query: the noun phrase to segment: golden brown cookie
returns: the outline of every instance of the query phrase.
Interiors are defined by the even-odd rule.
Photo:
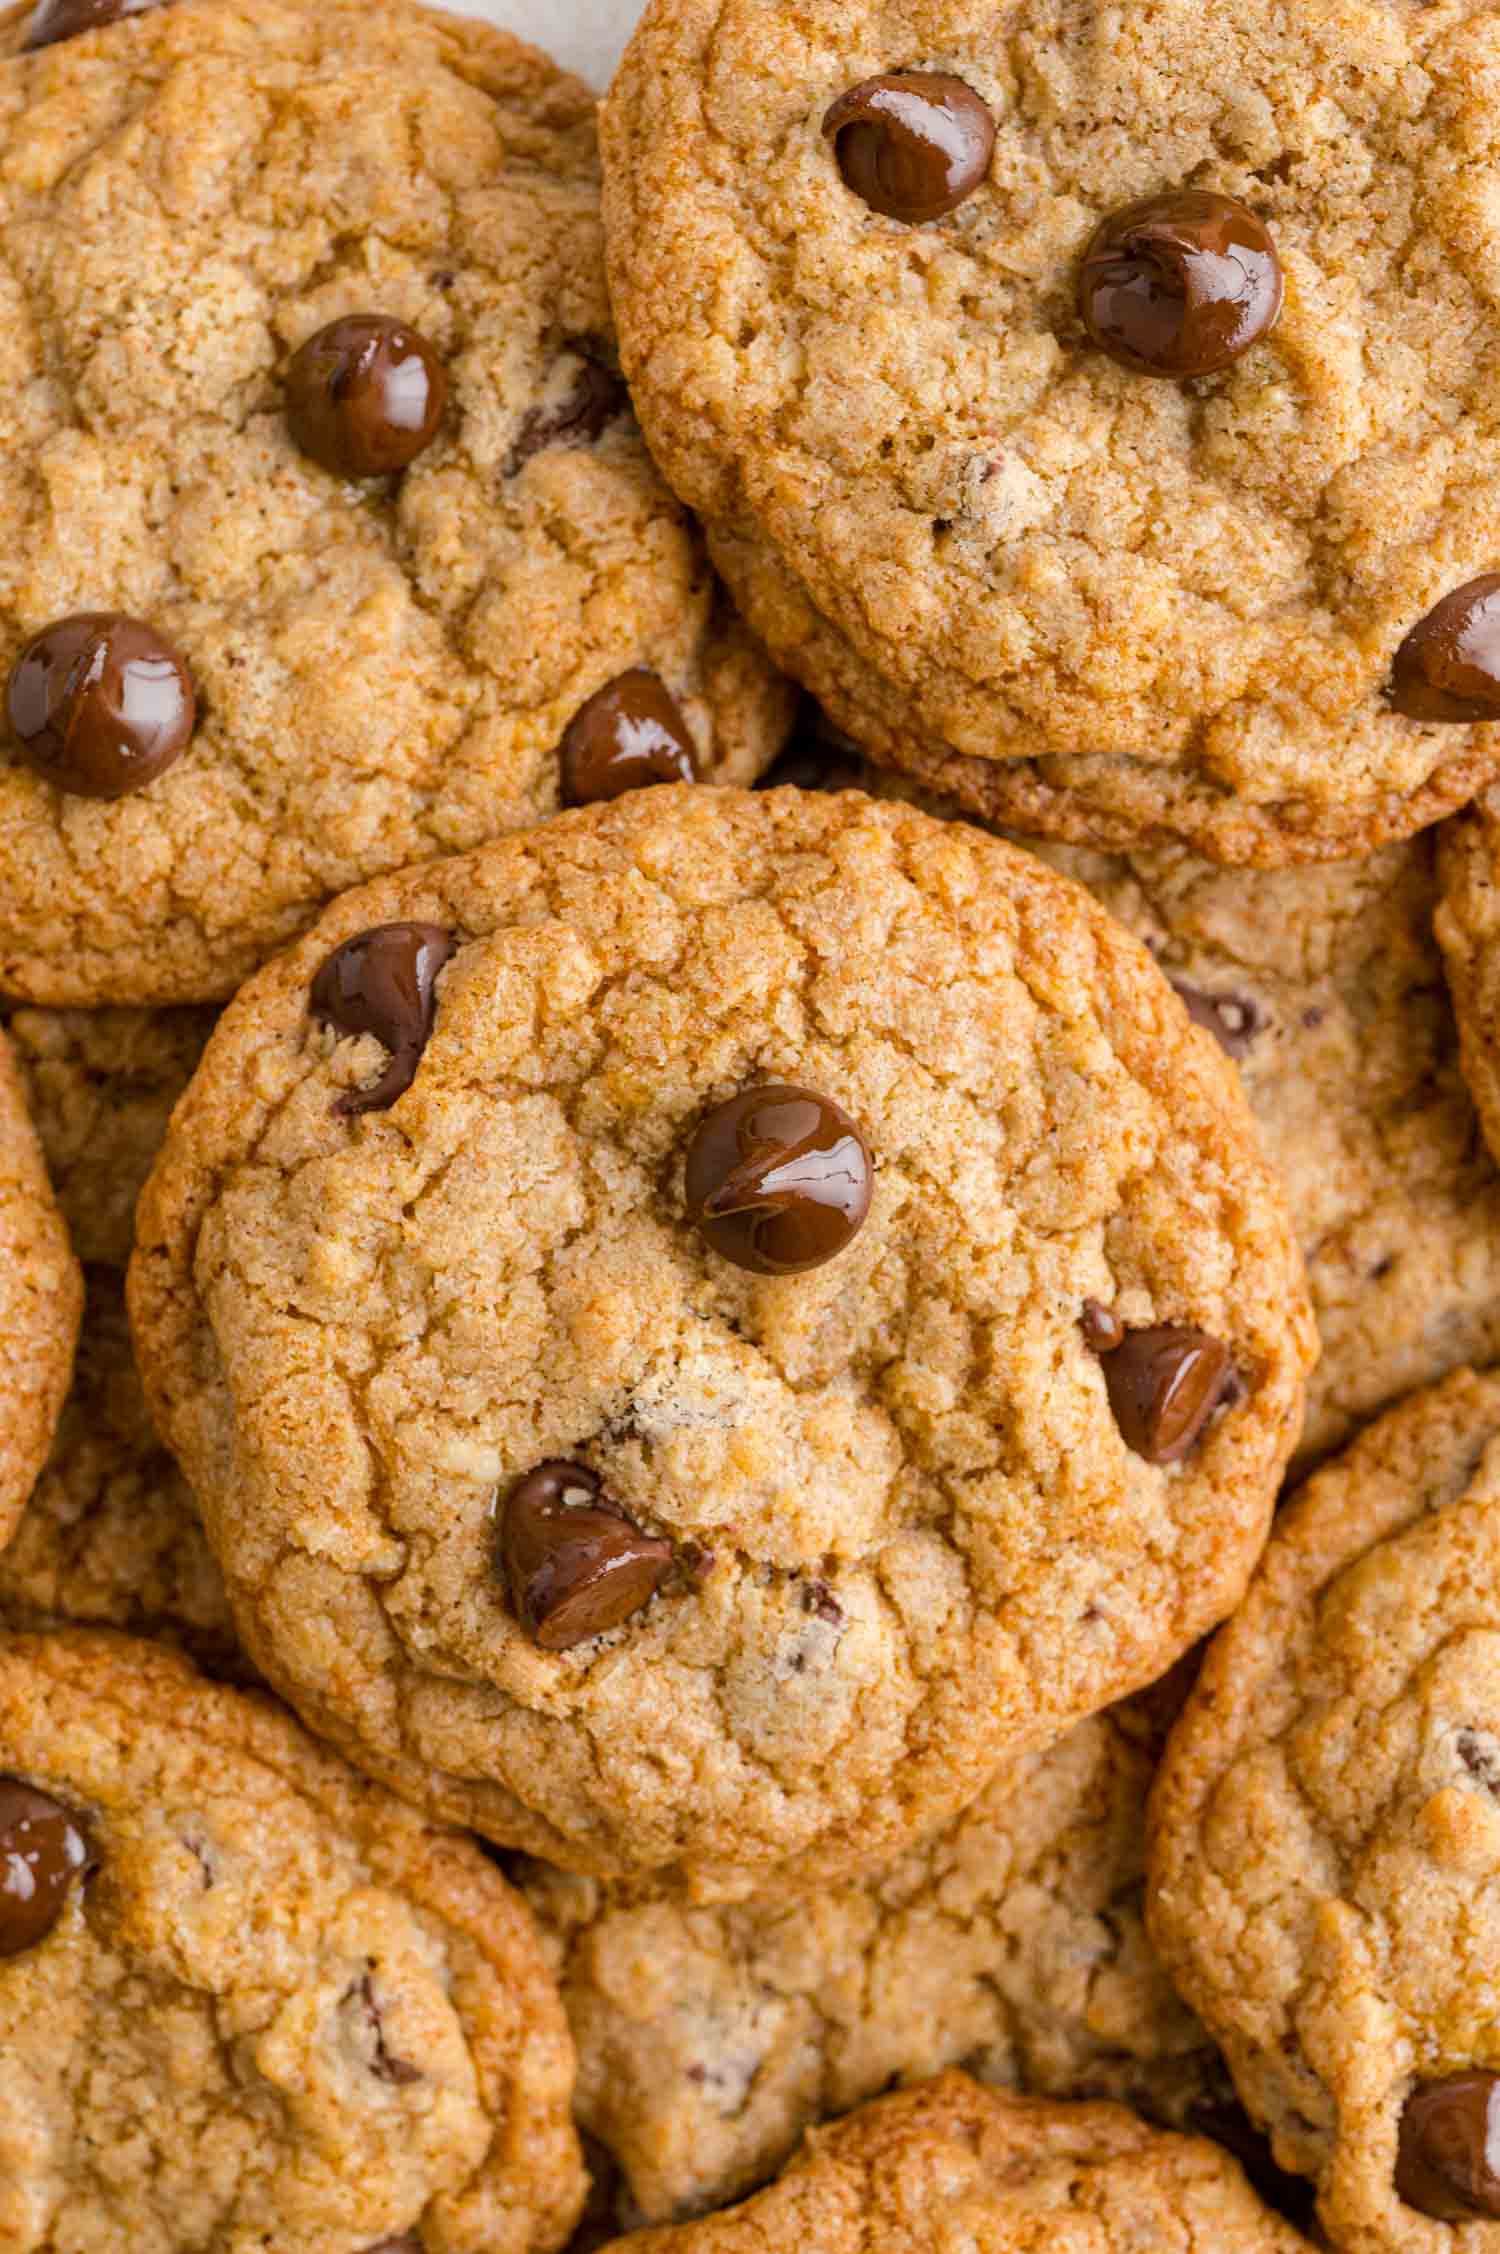
[[[363,1763],[496,1840],[599,1875],[650,1870],[735,1894],[875,1865],[970,1800],[997,1766],[1155,1676],[1241,1593],[1297,1430],[1313,1332],[1286,1218],[1233,1072],[1136,944],[1078,888],[992,837],[865,799],[681,789],[646,792],[346,897],[221,1018],[142,1201],[131,1310],[153,1410],[198,1494],[250,1654],[307,1718]]]
[[[340,890],[390,868],[470,847],[584,796],[665,774],[749,781],[776,748],[787,694],[717,591],[696,534],[653,470],[619,382],[605,289],[592,99],[584,86],[495,28],[397,0],[197,0],[130,14],[29,50],[30,10],[0,32],[0,638],[0,992],[54,1004],[219,999]]]
[[[574,2055],[525,1909],[469,1841],[434,1827],[319,1748],[270,1700],[205,1684],[178,1656],[124,1638],[70,1634],[0,1639],[0,1850],[32,1883],[0,1894],[0,2231],[18,2250],[127,2246],[148,2254],[262,2244],[284,2254],[523,2254],[560,2245],[581,2203],[581,2175],[569,2114]]]
[[[1435,921],[1461,1037],[1463,1069],[1492,1151],[1500,1153],[1500,881],[1500,800],[1488,792],[1440,831],[1441,904]]]
[[[5,1343],[0,1373],[0,1550],[11,1535],[47,1454],[68,1383],[83,1299],[81,1279],[54,1198],[12,1050],[0,1032],[0,1339]]]
[[[1013,826],[1120,850],[1176,838],[1217,859],[1271,864],[1356,854],[1433,822],[1493,777],[1500,762],[1500,440],[1492,372],[1500,347],[1492,0],[1248,0],[1214,11],[1184,0],[1121,12],[1107,0],[860,0],[821,10],[785,0],[653,0],[605,107],[606,219],[624,362],[653,451],[677,490],[709,522],[714,557],[767,645],[875,756]]]

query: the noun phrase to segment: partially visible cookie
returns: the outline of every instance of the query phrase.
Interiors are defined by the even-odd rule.
[[[381,871],[468,848],[574,802],[662,776],[751,781],[784,733],[789,693],[718,590],[697,534],[652,467],[618,373],[604,276],[593,97],[581,83],[494,26],[395,0],[192,0],[141,10],[49,0],[0,24],[0,738],[0,992],[52,1004],[217,1000],[339,892]]]
[[[1233,1071],[1133,940],[1077,886],[990,836],[867,798],[680,788],[643,792],[350,895],[240,994],[218,1025],[142,1200],[131,1309],[151,1403],[200,1500],[250,1655],[307,1719],[377,1773],[493,1839],[603,1877],[648,1871],[720,1897],[792,1888],[882,1863],[972,1799],[997,1766],[1154,1678],[1239,1597],[1297,1435],[1313,1330],[1282,1204]]]
[[[917,2089],[879,2100],[827,2130],[816,2131],[778,2182],[735,2210],[677,2226],[640,2232],[616,2243],[624,2254],[766,2254],[799,2247],[825,2254],[947,2254],[980,2247],[993,2254],[1166,2254],[1200,2248],[1215,2254],[1306,2254],[1306,2240],[1258,2201],[1235,2164],[1213,2144],[1156,2131],[1113,2104],[1064,2105],[999,2095],[955,2071]]]
[[[1463,1068],[1492,1151],[1500,1155],[1500,797],[1489,792],[1439,831],[1442,901],[1435,921],[1461,1037]]]
[[[1280,1519],[1248,1597],[1215,1642],[1170,1743],[1153,1802],[1149,1923],[1171,1973],[1224,2048],[1246,2107],[1269,2132],[1280,2163],[1317,2183],[1321,2218],[1340,2254],[1494,2254],[1500,2247],[1500,2051],[1492,1986],[1500,1939],[1500,1375],[1460,1372],[1390,1412],[1315,1477]]]
[[[574,2062],[563,2015],[523,1906],[475,1848],[356,1777],[265,1699],[208,1685],[175,1655],[124,1638],[71,1635],[0,1639],[0,1852],[33,1883],[0,1894],[0,2237],[23,2254],[65,2246],[128,2246],[144,2254],[265,2245],[285,2254],[523,2254],[559,2246],[579,2208],[582,2178],[568,2112]]]
[[[1059,2097],[1111,2096],[1178,2126],[1220,2099],[1219,2065],[1202,2028],[1176,1999],[1145,1937],[1142,1920],[1145,1800],[1154,1762],[1142,1725],[1128,1708],[1086,1721],[1057,1747],[1007,1765],[963,1816],[879,1874],[784,1904],[692,1908],[644,1887],[601,1883],[523,1861],[510,1872],[538,1917],[579,2050],[578,2118],[619,2163],[636,2218],[660,2222],[725,2204],[771,2176],[812,2123],[843,2113],[896,2082],[914,2082],[958,2062],[985,2081]]]
[[[11,1048],[0,1031],[0,1340],[5,1348],[0,1360],[0,1550],[9,1538],[48,1452],[69,1379],[83,1298],[80,1275],[48,1179],[46,1168]]]

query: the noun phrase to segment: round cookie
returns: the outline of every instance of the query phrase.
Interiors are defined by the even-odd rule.
[[[583,2182],[568,2112],[574,2061],[562,2013],[523,1906],[475,1848],[354,1776],[266,1699],[205,1684],[178,1656],[126,1638],[72,1634],[0,1640],[0,1837],[12,1868],[29,1865],[34,1887],[0,1895],[0,2226],[17,2250],[123,2243],[149,2254],[271,2244],[281,2253],[520,2254],[559,2246],[580,2206]]]
[[[250,1654],[309,1721],[384,1777],[493,1839],[602,1876],[654,1869],[707,1893],[759,1891],[875,1865],[970,1800],[998,1764],[1156,1676],[1240,1595],[1297,1432],[1312,1334],[1295,1247],[1233,1072],[1140,950],[1081,890],[996,839],[864,798],[678,789],[641,793],[346,897],[225,1012],[142,1199],[131,1308],[153,1411],[199,1496]],[[728,1110],[765,1097],[760,1136],[692,1219]]]
[[[1492,1152],[1500,1154],[1500,898],[1500,804],[1489,792],[1439,832],[1442,893],[1436,924],[1461,1037],[1463,1069]]]
[[[1215,1643],[1170,1744],[1153,1802],[1149,1921],[1168,1968],[1224,2047],[1246,2109],[1268,2129],[1280,2164],[1314,2179],[1328,2236],[1348,2254],[1491,2254],[1500,2244],[1500,2177],[1485,2163],[1486,2125],[1500,2099],[1500,2050],[1488,1992],[1500,1929],[1500,1699],[1496,1592],[1500,1561],[1500,1376],[1460,1372],[1390,1412],[1315,1477],[1280,1520],[1248,1598]]]
[[[0,309],[0,991],[46,1004],[220,999],[336,893],[383,870],[466,848],[552,813],[564,795],[670,774],[749,781],[777,747],[788,695],[717,589],[695,532],[652,468],[617,376],[605,287],[591,94],[500,30],[397,0],[194,0],[135,13],[28,50],[29,9],[0,25]],[[446,400],[433,437],[401,472],[351,476],[304,419],[309,402],[367,443],[399,425],[427,351]],[[355,315],[381,315],[398,330],[351,340],[312,376],[303,348]],[[197,723],[179,742],[186,681]]]
[[[1214,2254],[1306,2254],[1307,2241],[1257,2200],[1234,2163],[1211,2143],[1158,2132],[1115,2105],[1061,2105],[998,2095],[952,2071],[915,2090],[883,2098],[811,2138],[778,2182],[735,2210],[674,2227],[646,2230],[614,2243],[621,2254],[761,2254],[762,2249],[807,2246],[822,2254],[946,2254],[947,2249],[984,2247],[985,2254],[1146,2254],[1146,2249],[1211,2248]]]
[[[1120,13],[1098,0],[879,0],[814,11],[785,0],[653,0],[605,107],[606,221],[622,356],[655,457],[711,528],[714,557],[766,644],[873,754],[1015,827],[1118,849],[1175,837],[1220,860],[1270,864],[1356,854],[1430,823],[1472,795],[1500,764],[1500,654],[1472,651],[1469,614],[1409,644],[1439,604],[1500,565],[1500,441],[1491,373],[1500,345],[1493,84],[1498,30],[1491,0],[1242,0],[1207,17],[1194,0]],[[1095,232],[1148,197],[1231,198],[1249,235],[1271,236],[1284,302],[1248,305],[1227,366],[1128,367],[1092,333]],[[1212,322],[1202,298],[1254,263],[1198,211],[1173,246],[1135,236],[1115,281],[1118,301]],[[1462,673],[1468,697],[1434,693]]]
[[[8,1541],[45,1460],[68,1385],[83,1300],[82,1283],[54,1197],[12,1050],[0,1031],[0,1337],[6,1344],[0,1375],[0,1551]]]
[[[804,2130],[882,2092],[960,2062],[983,2081],[1059,2097],[1112,2096],[1176,2127],[1222,2103],[1221,2069],[1203,2030],[1177,2000],[1143,1934],[1144,1805],[1154,1762],[1141,1720],[1128,1706],[1084,1722],[1057,1746],[1006,1765],[955,1823],[876,1874],[791,1903],[692,1908],[641,1884],[596,1882],[523,1860],[509,1870],[542,1927],[579,2051],[578,2119],[620,2165],[634,2219],[658,2223],[741,2198],[785,2162]]]

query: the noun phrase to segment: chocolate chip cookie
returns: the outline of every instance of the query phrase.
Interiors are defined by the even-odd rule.
[[[274,2246],[281,2253],[523,2254],[561,2244],[581,2201],[581,2171],[568,2114],[574,2061],[563,2016],[523,1906],[475,1848],[355,1777],[266,1699],[207,1684],[178,1656],[125,1638],[69,1634],[0,1641],[0,2085],[0,2226],[16,2249],[125,2245],[153,2254],[216,2246]]]
[[[805,2128],[880,2093],[960,2062],[984,2081],[1059,2096],[1115,2096],[1177,2126],[1221,2102],[1218,2061],[1202,2028],[1176,1999],[1143,1933],[1144,1807],[1153,1761],[1139,1717],[1126,1707],[1083,1723],[1058,1746],[1007,1765],[951,1827],[870,1878],[824,1889],[804,1902],[695,1909],[636,1882],[602,1883],[524,1861],[510,1871],[540,1922],[580,2053],[577,2116],[622,2167],[628,2205],[642,2221],[666,2221],[744,2196],[785,2161]]]
[[[143,10],[51,0],[0,21],[0,28],[0,786],[0,992],[55,1005],[221,998],[334,894],[381,871],[469,847],[574,802],[666,777],[751,780],[780,740],[788,694],[717,591],[697,536],[651,466],[619,378],[605,290],[592,96],[500,30],[397,0],[184,0]]]
[[[1286,1217],[1231,1067],[1138,946],[1083,891],[995,838],[866,798],[674,788],[647,791],[350,895],[240,995],[220,1022],[141,1202],[132,1312],[153,1410],[199,1496],[249,1652],[311,1723],[380,1775],[495,1840],[599,1876],[652,1870],[708,1893],[744,1893],[878,1865],[972,1799],[997,1766],[1155,1676],[1239,1597],[1296,1434],[1313,1331]]]
[[[709,521],[718,563],[766,642],[874,755],[1016,827],[1118,849],[1176,837],[1217,859],[1267,864],[1356,854],[1430,823],[1471,796],[1500,766],[1500,430],[1491,371],[1500,352],[1491,0],[1427,9],[1403,0],[1247,0],[1207,13],[1193,0],[1127,11],[1093,0],[865,0],[821,11],[783,0],[654,0],[605,107],[606,219],[624,363],[653,449],[679,493]]]
[[[1258,2201],[1234,2163],[1214,2145],[1153,2130],[1114,2104],[1060,2105],[1001,2096],[951,2071],[920,2088],[876,2101],[828,2130],[816,2132],[779,2181],[738,2209],[671,2228],[644,2231],[618,2242],[619,2254],[743,2254],[803,2246],[824,2254],[938,2254],[938,2249],[984,2248],[986,2253],[1133,2254],[1198,2247],[1216,2254],[1306,2254],[1307,2241]]]
[[[0,1551],[9,1539],[47,1454],[68,1384],[82,1305],[82,1283],[53,1194],[12,1050],[0,1032],[0,1338],[5,1344],[0,1374]]]
[[[1500,1500],[1500,1377],[1460,1372],[1389,1413],[1314,1478],[1279,1523],[1247,1599],[1215,1643],[1169,1747],[1153,1807],[1150,1923],[1171,1972],[1223,2045],[1246,2107],[1269,2131],[1280,2163],[1315,2180],[1329,2238],[1351,2254],[1479,2254],[1500,2244],[1500,2178],[1493,2157],[1500,2116],[1500,2055],[1489,1991],[1500,1926]]]

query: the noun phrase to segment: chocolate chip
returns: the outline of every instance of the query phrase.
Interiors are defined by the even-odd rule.
[[[533,408],[523,423],[507,463],[507,474],[514,474],[524,463],[543,450],[564,445],[592,443],[627,406],[629,397],[622,379],[609,369],[588,358],[581,358],[569,389],[558,399]]]
[[[630,790],[661,783],[696,781],[698,770],[692,738],[678,704],[655,673],[639,668],[623,673],[587,701],[568,724],[560,746],[562,801],[570,807],[610,800]]]
[[[559,1652],[613,1629],[638,1612],[653,1596],[675,1555],[671,1542],[646,1535],[601,1493],[599,1478],[588,1466],[553,1459],[521,1478],[506,1501],[501,1538],[501,1564],[515,1614],[540,1648]]]
[[[152,782],[174,763],[191,739],[196,720],[196,699],[187,666],[177,649],[149,625],[118,613],[81,613],[49,625],[24,648],[11,673],[7,693],[8,721],[22,756],[39,774],[69,794],[104,800],[118,799]]]
[[[688,1218],[718,1254],[742,1268],[758,1274],[789,1275],[817,1268],[841,1253],[862,1226],[872,1201],[873,1171],[869,1152],[853,1120],[832,1100],[800,1088],[774,1084],[746,1090],[710,1111],[695,1131],[686,1155],[685,1190]]]
[[[827,1584],[819,1580],[807,1584],[803,1591],[803,1602],[805,1611],[832,1625],[842,1624],[845,1616],[843,1608]]]
[[[1399,2197],[1409,2206],[1437,2220],[1457,2223],[1479,2218],[1500,2218],[1500,2074],[1475,2070],[1416,2086],[1401,2116],[1394,2182]]]
[[[333,474],[352,479],[389,475],[406,468],[434,441],[449,398],[447,375],[433,347],[416,329],[382,314],[354,314],[332,322],[306,342],[291,361],[286,384],[286,410],[291,434],[301,451]]]
[[[1388,695],[1391,708],[1402,716],[1423,722],[1475,723],[1500,719],[1500,573],[1479,577],[1444,597],[1409,633],[1395,655]]]
[[[166,4],[166,0],[38,0],[23,45],[24,50],[34,50],[58,43],[133,15],[144,13]]]
[[[372,2045],[371,2071],[376,2078],[396,2087],[411,2086],[424,2078],[420,2068],[392,2054],[386,2043],[383,2017],[376,1996],[372,1974],[367,1971],[349,1992],[346,1998],[360,2007]]]
[[[1162,1465],[1178,1461],[1187,1455],[1214,1411],[1224,1401],[1226,1388],[1235,1376],[1226,1347],[1204,1333],[1188,1326],[1162,1326],[1126,1331],[1118,1346],[1098,1348],[1112,1413],[1126,1446],[1149,1462]]]
[[[1125,1336],[1125,1326],[1117,1315],[1096,1299],[1090,1298],[1084,1301],[1080,1322],[1086,1344],[1094,1353],[1103,1354],[1112,1352],[1122,1344]]]
[[[56,1800],[12,1777],[0,1778],[0,1958],[12,1957],[38,1945],[53,1929],[61,1915],[71,1885],[90,1864],[89,1845],[78,1819]]]
[[[436,1017],[436,978],[455,950],[454,935],[437,925],[413,922],[376,927],[351,939],[329,954],[311,982],[310,1005],[313,1017],[343,1036],[373,1035],[391,1052],[389,1063],[371,1087],[342,1095],[333,1106],[336,1115],[355,1116],[388,1109],[412,1084]]]
[[[1230,1057],[1238,1061],[1248,1054],[1256,1038],[1268,1022],[1265,1013],[1253,998],[1231,992],[1213,994],[1174,978],[1171,983],[1193,1021],[1210,1032]]]
[[[1244,206],[1224,196],[1201,190],[1176,190],[1142,200],[1110,216],[1098,228],[1084,256],[1080,279],[1079,308],[1092,340],[1120,364],[1138,373],[1180,378],[1204,376],[1225,368],[1271,331],[1283,308],[1284,280],[1276,249],[1264,224]]]
[[[987,105],[961,78],[941,73],[902,72],[870,78],[845,92],[829,108],[822,124],[846,184],[876,212],[912,225],[943,217],[964,202],[987,176],[995,143],[995,122]]]
[[[1500,1742],[1487,1732],[1464,1729],[1456,1733],[1455,1750],[1464,1767],[1495,1799],[1500,1799]]]

